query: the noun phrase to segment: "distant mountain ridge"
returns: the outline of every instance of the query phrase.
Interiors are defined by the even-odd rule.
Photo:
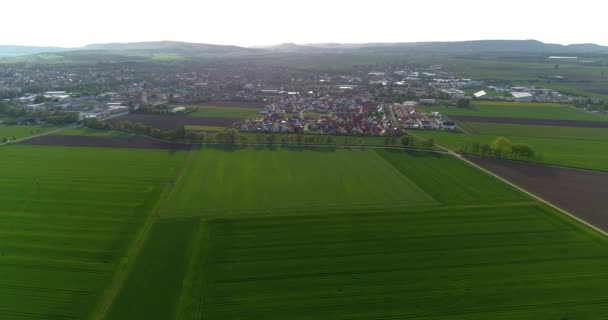
[[[296,51],[297,45],[304,51],[314,48],[330,50],[340,49],[347,50],[394,49],[408,50],[415,51],[446,52],[452,53],[461,52],[519,52],[542,53],[579,53],[583,54],[590,53],[608,53],[608,47],[590,43],[566,45],[545,43],[535,40],[477,40],[473,41],[439,42],[414,42],[392,43],[367,43],[353,44],[327,43],[307,44],[299,45],[289,44],[288,48],[291,52]],[[282,50],[286,44],[266,48],[269,49]]]
[[[5,56],[3,57],[10,56],[17,56],[34,54],[46,52],[50,53],[55,52],[60,52],[72,50],[74,49],[70,48],[53,47],[31,46],[7,45],[0,45],[0,57]]]
[[[255,47],[245,47],[229,45],[219,45],[171,41],[138,42],[130,43],[114,43],[92,44],[79,48],[72,48],[0,45],[0,57],[7,57],[39,54],[44,53],[55,53],[66,56],[74,56],[86,54],[90,56],[127,53],[142,54],[172,53],[187,58],[218,56],[225,54],[239,55],[243,56],[270,53],[289,54],[317,54],[364,53],[429,53],[481,53],[516,52],[546,54],[565,54],[569,55],[586,54],[608,54],[608,47],[590,43],[566,45],[545,43],[535,40],[479,40],[475,41],[439,42],[370,43],[351,44],[333,43],[302,44],[286,43],[273,46]]]

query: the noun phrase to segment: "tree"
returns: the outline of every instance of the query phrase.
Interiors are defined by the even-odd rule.
[[[487,156],[489,155],[491,151],[491,147],[489,145],[485,144],[482,144],[480,145],[479,154],[483,156]]]
[[[226,142],[233,144],[236,142],[239,135],[238,131],[236,129],[232,128],[231,128],[226,131],[225,136]]]
[[[469,99],[459,99],[456,104],[458,108],[470,108],[471,103]]]
[[[207,143],[208,141],[208,133],[206,131],[202,131],[199,136],[199,139],[201,143]]]
[[[270,145],[274,144],[276,141],[276,136],[273,134],[269,134],[266,138],[267,143]]]
[[[515,143],[511,145],[511,153],[513,157],[520,159],[529,159],[535,155],[533,148],[529,145],[524,143]]]
[[[175,139],[178,140],[184,140],[186,136],[186,130],[184,125],[182,124],[178,124],[175,130]]]
[[[504,137],[498,137],[490,144],[491,151],[494,157],[501,158],[507,155],[511,150],[511,141],[508,139]]]

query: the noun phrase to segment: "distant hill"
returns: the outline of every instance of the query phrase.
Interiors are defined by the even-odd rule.
[[[257,51],[257,49],[226,45],[218,45],[195,43],[168,41],[159,41],[157,42],[146,42],[124,43],[91,44],[79,49],[82,50],[98,50],[111,51],[120,50],[124,51],[131,50],[152,50],[178,52],[182,52],[199,53],[204,52],[208,53],[235,52],[246,52]]]
[[[608,47],[602,46],[595,44],[575,44],[571,45],[549,44],[534,40],[479,40],[477,41],[439,42],[420,42],[398,43],[369,43],[353,44],[325,43],[298,45],[290,44],[288,47],[290,52],[298,52],[298,46],[300,51],[304,52],[309,51],[313,48],[324,49],[328,51],[336,50],[367,51],[383,50],[398,51],[434,52],[439,53],[467,53],[476,52],[480,53],[489,52],[514,52],[537,53],[566,53],[575,54],[608,53]],[[275,47],[266,48],[280,50],[287,45],[283,44]]]
[[[279,57],[298,55],[335,55],[342,54],[374,56],[393,56],[405,54],[472,54],[495,53],[528,53],[545,55],[569,55],[608,54],[608,47],[592,44],[579,44],[569,45],[549,44],[534,40],[482,40],[478,41],[440,42],[390,43],[372,43],[350,44],[332,43],[304,44],[286,43],[274,46],[256,47],[246,47],[169,41],[147,42],[93,44],[78,48],[71,48],[14,46],[0,46],[0,56],[6,60],[13,56],[27,56],[28,61],[41,63],[64,62],[73,62],[82,63],[93,62],[134,61],[160,61],[186,59],[192,60],[207,59],[238,58],[252,59],[260,57],[271,61]]]
[[[27,46],[5,45],[0,45],[0,57],[6,57],[17,56],[28,55],[47,52],[49,53],[56,52],[61,52],[71,50],[73,50],[69,48],[51,47]]]

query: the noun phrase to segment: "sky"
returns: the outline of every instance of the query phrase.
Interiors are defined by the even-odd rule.
[[[602,1],[524,0],[493,1],[465,0],[452,1],[446,0],[349,0],[214,0],[3,0],[0,21],[0,44],[77,47],[92,43],[129,42],[167,40],[247,46],[287,43],[324,43],[329,42],[352,43],[385,42],[451,41],[490,39],[534,39],[550,43],[595,43],[608,45],[608,33],[605,26],[607,4]]]

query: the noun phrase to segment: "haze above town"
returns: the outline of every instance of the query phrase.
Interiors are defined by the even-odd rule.
[[[536,39],[544,42],[565,44],[582,43],[594,43],[608,45],[608,37],[602,24],[605,3],[583,0],[566,5],[552,1],[530,1],[518,0],[499,2],[473,0],[453,1],[395,1],[391,0],[365,1],[285,1],[273,0],[251,1],[208,1],[178,0],[168,1],[120,0],[95,1],[58,0],[52,1],[32,0],[18,1],[12,0],[2,4],[4,15],[0,22],[0,29],[12,31],[0,33],[0,44],[75,47],[93,43],[152,41],[167,40],[246,46],[269,45],[284,43],[324,43],[328,42],[351,43],[383,42],[455,41],[485,39]]]

